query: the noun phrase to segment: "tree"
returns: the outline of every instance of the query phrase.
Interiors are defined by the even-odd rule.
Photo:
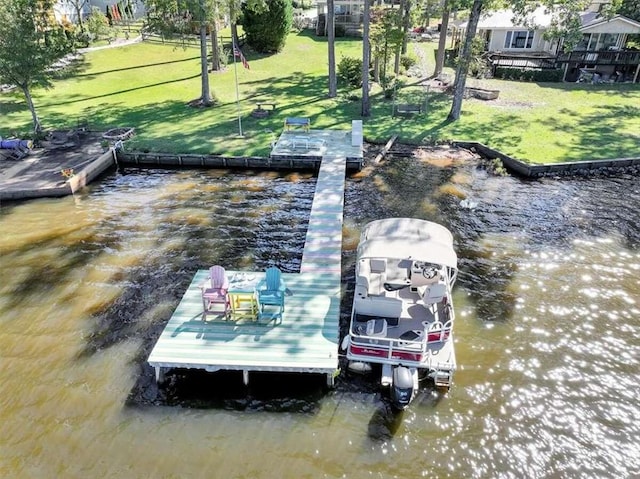
[[[363,41],[362,74],[362,103],[361,114],[364,118],[370,116],[369,82],[370,54],[370,0],[364,0],[363,25]]]
[[[450,12],[450,0],[444,0],[444,3],[442,13],[442,19],[440,29],[438,48],[436,56],[436,62],[433,76],[436,77],[440,75],[444,66],[446,44],[447,40],[447,35]]]
[[[77,21],[81,32],[84,33],[83,11],[85,6],[87,5],[88,0],[67,0],[69,4],[73,7],[76,13]]]
[[[582,23],[581,14],[592,4],[591,0],[543,0],[539,2],[531,0],[511,0],[513,10],[515,14],[515,21],[525,26],[531,26],[531,22],[528,19],[529,14],[541,5],[545,7],[552,13],[552,17],[550,25],[545,32],[544,37],[548,40],[561,40],[566,48],[570,50],[579,42],[582,37],[580,30]]]
[[[217,71],[221,70],[222,66],[221,57],[220,53],[221,49],[218,40],[218,22],[220,22],[218,5],[215,1],[212,7],[211,34],[211,71]]]
[[[35,133],[41,132],[41,126],[31,94],[32,87],[38,87],[51,88],[51,80],[54,74],[51,69],[52,65],[74,49],[72,43],[67,37],[62,27],[56,23],[53,14],[53,0],[0,0],[0,81],[17,86],[22,91],[31,114]]]
[[[431,17],[437,17],[441,15],[441,8],[443,8],[446,1],[442,2],[439,0],[425,0],[423,4],[421,13],[422,23],[424,27],[428,27],[430,23]]]
[[[459,119],[468,71],[470,62],[472,41],[475,36],[483,5],[483,0],[474,0],[471,10],[462,51],[459,57],[453,89],[453,97],[451,109],[447,119],[453,121]]]
[[[334,0],[327,0],[327,20],[328,42],[328,69],[329,81],[328,90],[329,88],[328,97],[334,99],[337,95],[337,80],[336,73],[335,50],[335,17]]]
[[[370,42],[373,49],[373,56],[381,60],[381,68],[380,83],[384,86],[388,81],[387,73],[390,53],[395,54],[399,53],[401,48],[404,37],[401,22],[402,12],[396,9],[385,7],[376,7],[372,10],[371,17]]]
[[[178,37],[184,42],[191,33],[195,23],[198,32],[200,47],[201,79],[201,95],[199,99],[199,106],[212,106],[213,102],[210,92],[208,69],[207,40],[207,28],[211,18],[213,0],[144,0],[148,11],[147,24],[149,29],[166,37]]]
[[[621,0],[621,3],[617,9],[617,13],[626,17],[634,20],[640,22],[640,0]]]
[[[242,4],[243,18],[242,24],[249,44],[258,52],[267,53],[273,53],[281,51],[285,44],[293,23],[293,9],[291,0],[267,0],[264,5],[248,3]]]

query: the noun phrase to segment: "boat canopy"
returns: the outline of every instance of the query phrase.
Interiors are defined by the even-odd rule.
[[[358,253],[358,258],[387,258],[408,259],[438,264],[457,269],[457,256],[453,247],[453,236],[448,229],[436,223],[420,219],[406,218],[390,218],[374,221],[366,225],[361,235]]]

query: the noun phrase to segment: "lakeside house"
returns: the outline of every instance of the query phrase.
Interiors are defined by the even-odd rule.
[[[106,8],[118,3],[123,4],[129,3],[134,14],[135,18],[141,18],[145,13],[145,7],[142,0],[87,0],[81,7],[83,18],[89,16],[93,7],[99,8],[101,12],[106,12]],[[67,21],[73,23],[77,23],[77,12],[72,2],[68,0],[57,0],[53,8],[55,17],[58,22]]]
[[[572,50],[568,51],[564,48],[563,39],[551,40],[546,38],[545,33],[552,25],[553,13],[543,8],[539,8],[523,19],[517,19],[512,10],[502,10],[490,12],[482,17],[478,25],[478,33],[485,41],[485,50],[490,53],[489,58],[493,67],[507,67],[525,69],[550,69],[562,68],[564,72],[563,79],[567,81],[577,81],[581,74],[588,73],[595,76],[599,81],[636,82],[640,81],[640,51],[632,46],[632,39],[640,33],[640,23],[626,17],[618,15],[608,19],[601,16],[598,12],[588,11],[581,14],[581,28],[582,38]],[[458,26],[454,35],[459,40],[463,39],[467,23],[463,22]]]

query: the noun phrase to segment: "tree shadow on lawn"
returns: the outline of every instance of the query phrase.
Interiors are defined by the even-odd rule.
[[[119,90],[99,95],[83,97],[79,95],[67,95],[74,97],[71,99],[55,103],[43,104],[42,107],[49,107],[66,105],[83,101],[89,101],[109,97],[116,95],[123,94],[146,89],[194,79],[200,77],[200,74],[190,76],[144,85],[127,89]]]
[[[546,88],[565,91],[576,92],[581,92],[587,94],[594,94],[603,95],[603,99],[605,99],[607,95],[613,95],[627,97],[633,96],[637,97],[640,92],[640,84],[622,83],[605,83],[599,84],[559,82],[546,82],[544,83],[535,83],[541,88]]]
[[[191,62],[195,60],[199,61],[201,56],[195,56],[187,58],[168,61],[136,65],[132,66],[101,71],[83,74],[77,74],[73,76],[80,77],[85,77],[94,78],[101,75],[126,71],[144,69],[144,68],[160,66],[165,65],[172,65],[184,62]]]
[[[602,105],[590,114],[581,114],[579,123],[574,126],[572,146],[566,159],[568,161],[586,161],[596,159],[606,159],[636,157],[640,156],[639,137],[620,132],[618,125],[622,118],[640,118],[640,107],[627,105],[619,106]],[[557,116],[547,118],[545,123],[553,130],[564,130],[568,126]],[[564,109],[559,112],[560,114],[578,116],[575,111]],[[566,149],[566,145],[560,146]]]
[[[288,78],[281,78],[273,77],[266,79],[249,82],[243,84],[254,90],[243,101],[256,102],[262,99],[269,98],[277,104],[282,98],[281,106],[269,118],[277,117],[280,126],[285,118],[294,116],[310,117],[312,128],[318,126],[329,127],[339,125],[350,124],[353,117],[353,105],[342,100],[339,96],[334,99],[328,98],[326,94],[309,96],[309,92],[322,92],[326,90],[326,78],[324,77],[306,75],[302,72],[295,72]],[[291,102],[291,98],[300,97],[300,100]]]
[[[175,100],[149,104],[143,107],[127,107],[120,104],[106,103],[91,105],[81,111],[77,116],[89,118],[90,128],[94,129],[129,126],[138,129],[143,129],[159,121],[173,124],[177,124],[184,121],[193,115],[196,110],[190,108],[183,102]],[[48,112],[46,116],[47,123],[58,125],[68,125],[70,120],[70,114],[62,112]]]

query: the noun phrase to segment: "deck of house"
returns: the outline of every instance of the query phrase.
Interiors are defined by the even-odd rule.
[[[205,281],[208,271],[200,270],[196,274],[149,356],[148,363],[156,369],[156,379],[161,380],[164,372],[170,368],[195,368],[209,371],[228,370],[242,370],[245,384],[249,382],[249,372],[260,371],[326,374],[328,386],[332,386],[338,366],[342,231],[346,159],[342,151],[330,149],[328,144],[324,150],[309,220],[300,273],[287,273],[282,275],[289,292],[285,300],[285,309],[281,322],[242,319],[235,321],[222,318],[203,321],[203,307],[199,285]],[[259,280],[264,272],[251,272]],[[238,272],[228,271],[230,277]]]

